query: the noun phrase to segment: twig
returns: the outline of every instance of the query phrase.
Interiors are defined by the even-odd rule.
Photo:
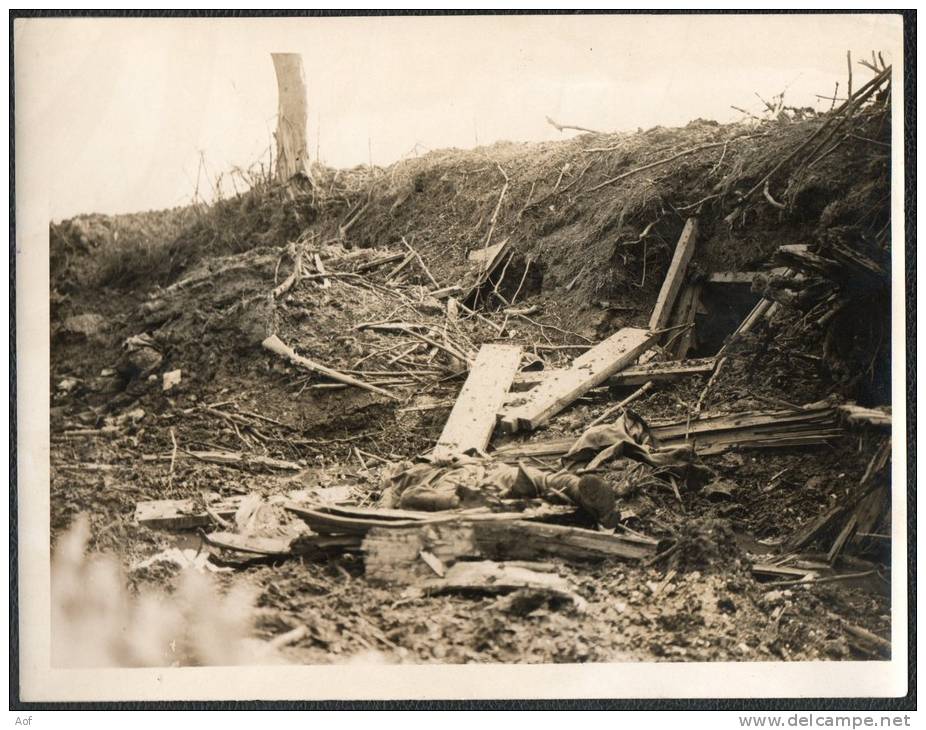
[[[691,209],[700,207],[704,203],[710,200],[721,196],[722,192],[708,195],[694,203],[684,206],[676,207],[675,210],[679,212],[687,211]]]
[[[314,256],[314,261],[317,272],[322,276],[321,282],[322,288],[330,288],[331,284],[327,277],[327,273],[319,255],[317,252]]]
[[[174,470],[178,449],[178,445],[173,427],[170,427],[169,432],[173,446],[170,462],[168,481],[168,490],[172,489],[172,486]]]
[[[227,530],[233,530],[234,526],[210,507],[209,500],[206,492],[204,490],[201,494],[203,500],[204,508],[208,516],[210,516],[218,525]]]
[[[532,182],[530,190],[525,203],[519,211],[516,217],[516,221],[520,221],[525,210],[529,207],[535,188],[536,182]]]
[[[546,116],[546,121],[560,132],[567,130],[572,130],[594,134],[601,134],[603,133],[590,129],[573,125],[563,125],[558,123],[548,116]]]
[[[848,70],[847,91],[847,96],[851,98],[852,96],[852,74],[851,55],[851,51],[847,49],[847,66]]]
[[[865,577],[878,573],[875,569],[865,571],[818,577],[806,579],[805,578],[773,582],[764,584],[767,587],[820,584]]]
[[[592,192],[636,174],[668,163],[685,156],[699,152],[727,145],[727,144],[741,140],[767,136],[766,133],[751,135],[743,135],[734,139],[723,142],[713,143],[697,147],[684,150],[670,157],[636,168],[604,181],[588,189],[586,192]]]
[[[406,240],[404,236],[400,239],[412,255],[413,254],[424,271],[436,288],[440,289],[441,285],[437,281],[431,273],[421,256]]]
[[[268,643],[271,649],[279,649],[302,640],[308,635],[309,631],[308,627],[303,624],[270,640]]]
[[[846,136],[870,143],[878,145],[889,148],[891,147],[891,144],[872,139],[858,135],[853,133],[850,133]]]
[[[345,384],[361,388],[384,396],[394,400],[401,400],[398,396],[386,390],[354,378],[298,355],[274,334],[263,341],[262,346],[277,355],[283,357],[296,365],[318,373]]]
[[[612,415],[624,409],[628,404],[644,395],[652,389],[653,385],[653,381],[648,381],[636,391],[618,403],[608,408],[603,412],[599,416],[589,423],[588,428],[598,425],[603,422]]]
[[[520,292],[526,279],[527,273],[531,265],[532,261],[529,257],[526,261],[524,271],[517,289],[511,300],[512,305],[515,303]]]
[[[554,196],[565,192],[574,186],[585,174],[592,165],[592,161],[589,161],[582,170],[573,178],[571,182],[561,189],[558,188],[564,174],[570,166],[568,162],[563,166],[558,179],[556,185],[552,191],[541,198],[533,202],[529,207],[533,208],[542,204]]]
[[[769,190],[769,185],[770,181],[766,180],[764,185],[763,192],[764,196],[769,203],[775,207],[781,209],[785,209],[786,205],[779,202],[774,199],[771,194]]]
[[[294,284],[298,282],[302,275],[302,267],[303,251],[301,247],[296,247],[294,258],[294,267],[292,273],[278,286],[272,292],[273,299],[278,299],[290,289]]]
[[[495,164],[503,176],[505,181],[499,196],[497,203],[490,221],[490,225],[483,248],[488,248],[490,244],[492,235],[494,231],[502,202],[509,187],[509,178],[499,163],[497,161]]]
[[[675,542],[674,544],[662,552],[645,561],[643,564],[644,567],[650,567],[661,560],[671,556],[676,552],[677,552],[680,546],[678,542]]]
[[[849,118],[852,112],[872,95],[882,83],[890,77],[889,68],[871,80],[843,104],[819,127],[801,143],[783,158],[747,192],[742,196],[742,200],[746,201],[759,190],[763,188],[766,181],[793,159],[838,119],[829,132],[813,150],[803,159],[811,159],[819,150]]]

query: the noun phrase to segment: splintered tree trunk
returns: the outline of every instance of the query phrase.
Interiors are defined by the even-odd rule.
[[[277,179],[285,184],[298,174],[308,177],[307,153],[306,149],[307,115],[306,89],[301,54],[275,53],[272,55],[278,87],[278,118],[276,136],[277,158]]]

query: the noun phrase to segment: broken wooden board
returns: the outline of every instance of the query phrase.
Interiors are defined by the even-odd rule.
[[[165,529],[180,530],[211,525],[215,520],[203,510],[198,510],[193,499],[183,499],[181,500],[157,500],[137,502],[134,517],[137,524],[154,529]],[[240,498],[225,500],[220,503],[214,503],[210,505],[210,510],[224,519],[232,520],[240,503]]]
[[[731,272],[716,272],[712,273],[707,276],[707,282],[711,284],[738,284],[747,285],[751,284],[760,272],[754,271]]]
[[[685,278],[688,265],[693,255],[697,233],[697,218],[688,218],[678,242],[672,260],[656,302],[649,324],[649,330],[659,330],[666,327]]]
[[[574,360],[571,367],[544,381],[526,395],[525,402],[506,411],[501,420],[502,429],[511,434],[523,429],[532,430],[542,425],[590,389],[604,382],[612,375],[633,363],[640,354],[652,344],[656,336],[646,330],[635,328],[624,328]]]
[[[697,419],[651,424],[649,429],[661,446],[675,446],[686,442],[692,444],[699,455],[717,454],[734,447],[767,448],[824,444],[845,434],[836,422],[833,409],[826,407],[796,411],[746,412],[736,414],[704,417]],[[498,448],[493,453],[493,457],[506,461],[529,457],[556,457],[566,454],[579,437],[578,436],[524,444],[512,444]]]
[[[804,579],[817,577],[820,571],[765,563],[756,563],[751,566],[751,572],[755,575],[759,575],[771,577]]]
[[[522,520],[457,520],[453,521],[422,523],[412,526],[382,525],[369,529],[363,543],[367,576],[384,580],[411,582],[434,574],[433,565],[421,559],[421,553],[427,553],[446,567],[460,561],[478,559],[534,561],[553,558],[574,563],[596,562],[612,559],[631,561],[644,560],[656,554],[659,542],[649,538],[626,535],[617,535],[579,528]]]
[[[890,429],[892,422],[891,413],[887,410],[879,408],[867,408],[851,404],[845,404],[838,407],[841,416],[849,423],[854,425],[859,424],[864,424],[877,427]]]
[[[302,465],[296,463],[259,455],[227,451],[187,451],[183,450],[176,453],[148,454],[142,456],[142,461],[172,461],[176,459],[191,458],[210,463],[228,466],[260,466],[272,469],[299,471],[303,469]]]
[[[585,609],[586,602],[575,591],[575,586],[567,579],[555,573],[535,570],[525,565],[510,565],[488,561],[460,562],[448,568],[444,576],[421,581],[414,587],[426,594],[434,594],[450,592],[467,592],[504,593],[524,589],[536,591],[572,601],[579,610]]]
[[[247,535],[224,531],[219,531],[202,536],[206,543],[212,546],[232,551],[269,556],[285,556],[292,554],[291,545],[293,537],[267,537],[252,535]]]
[[[470,250],[467,256],[467,261],[478,264],[481,269],[486,270],[490,268],[497,260],[507,245],[507,239],[497,244],[483,248]]]
[[[472,299],[476,293],[489,279],[499,265],[506,257],[509,252],[510,243],[508,238],[497,244],[481,249],[471,251],[467,258],[477,263],[477,269],[474,283],[466,287],[461,297],[462,304],[473,305]],[[470,276],[466,276],[467,281],[472,280]]]
[[[703,436],[689,440],[698,455],[705,456],[719,454],[734,448],[777,448],[811,446],[830,444],[835,439],[845,435],[845,431],[835,429],[813,429],[787,436],[777,436],[772,432],[731,433],[725,437],[717,437]],[[515,462],[523,458],[540,458],[559,457],[565,455],[579,437],[567,437],[559,439],[523,444],[513,444],[501,447],[492,453],[493,457],[508,463]],[[677,446],[686,442],[682,436],[661,440],[661,445],[665,447]]]
[[[618,372],[608,378],[605,384],[609,386],[626,386],[641,385],[651,381],[669,381],[691,376],[711,373],[715,365],[715,357],[687,360],[651,362],[641,365],[634,365]],[[524,391],[536,386],[552,375],[562,373],[564,370],[523,371],[516,374],[512,383],[511,391]]]
[[[511,382],[520,362],[521,348],[517,346],[498,344],[489,344],[482,346],[463,386],[456,400],[433,453],[434,459],[443,460],[472,450],[484,451],[488,444],[495,426],[497,415],[503,404]]]
[[[671,326],[675,329],[665,335],[666,348],[676,360],[684,360],[688,353],[695,345],[696,340],[695,325],[695,318],[701,303],[701,284],[696,283],[686,285],[676,304],[671,321]]]
[[[463,559],[473,559],[481,557],[475,539],[473,523],[444,523],[425,527],[401,529],[378,527],[369,530],[363,540],[362,549],[365,554],[365,573],[368,578],[388,582],[411,583],[435,575],[434,568],[429,561],[421,558],[422,553],[427,553],[445,567]]]
[[[203,535],[204,540],[208,545],[230,551],[272,557],[283,557],[305,555],[332,549],[343,550],[360,548],[361,537],[349,535],[317,535],[309,533],[296,536],[285,536],[273,537],[242,534],[225,531],[219,531]]]
[[[618,535],[575,527],[537,522],[516,521],[512,522],[481,522],[476,525],[475,534],[480,553],[488,558],[511,560],[534,560],[542,558],[555,558],[572,562],[583,562],[613,559],[632,561],[643,560],[656,554],[659,542],[654,539],[626,534]]]
[[[725,431],[744,430],[754,427],[765,426],[773,427],[775,433],[783,435],[798,424],[817,423],[835,425],[834,409],[827,407],[794,410],[758,411],[746,411],[730,414],[711,416],[703,416],[698,419],[651,423],[650,427],[654,435],[661,441],[670,440],[674,438]]]
[[[514,521],[553,516],[573,509],[554,505],[546,505],[518,512],[491,512],[480,510],[468,510],[429,512],[421,511],[333,507],[328,505],[308,506],[287,501],[283,507],[299,517],[316,532],[326,534],[364,534],[374,528],[380,527],[392,529],[456,522],[475,522]]]

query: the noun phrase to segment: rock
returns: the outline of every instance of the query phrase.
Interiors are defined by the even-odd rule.
[[[181,383],[182,373],[180,369],[165,372],[162,377],[162,391],[168,392]]]
[[[126,360],[132,370],[140,377],[146,377],[153,370],[159,367],[162,362],[163,358],[160,352],[150,347],[142,347],[131,351],[126,354]]]
[[[728,500],[733,498],[733,493],[738,486],[726,480],[718,480],[707,485],[703,489],[702,494],[710,501],[716,502]]]
[[[107,325],[106,319],[101,315],[94,313],[87,313],[76,315],[66,318],[59,329],[60,334],[72,339],[89,340],[100,340],[105,339],[105,329]]]
[[[823,642],[823,654],[833,659],[844,659],[849,658],[851,654],[849,644],[845,637],[841,637],[834,639]]]
[[[57,385],[57,390],[65,394],[69,393],[75,389],[79,384],[80,381],[75,378],[65,377]]]
[[[777,605],[793,595],[792,591],[788,590],[783,591],[778,590],[767,591],[763,596],[763,600],[770,605]]]

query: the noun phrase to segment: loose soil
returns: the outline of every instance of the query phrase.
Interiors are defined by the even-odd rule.
[[[117,557],[134,587],[175,585],[176,569],[132,569],[139,561],[179,542],[177,535],[135,525],[132,514],[139,500],[284,493],[294,488],[350,485],[355,503],[373,506],[383,488],[387,463],[412,458],[433,447],[462,382],[449,355],[422,346],[397,365],[396,333],[356,327],[388,320],[427,323],[473,353],[483,342],[516,342],[546,367],[562,366],[589,345],[625,326],[645,326],[686,218],[697,213],[701,229],[692,275],[768,268],[779,245],[810,242],[833,227],[854,227],[866,236],[881,236],[888,222],[888,160],[879,146],[853,138],[798,176],[774,176],[772,191],[786,211],[758,199],[741,206],[736,198],[813,131],[820,118],[748,126],[696,121],[681,129],[657,128],[631,135],[584,135],[560,143],[436,151],[383,169],[315,170],[318,188],[282,191],[269,184],[205,211],[173,211],[136,218],[88,216],[52,226],[51,529],[53,544],[80,512],[91,516],[91,549]],[[729,498],[713,501],[699,492],[643,491],[627,499],[625,527],[658,538],[677,538],[683,557],[670,573],[665,563],[558,566],[588,603],[585,611],[532,594],[406,597],[401,587],[376,584],[364,577],[362,556],[347,554],[320,560],[259,560],[217,578],[223,590],[241,583],[256,588],[255,635],[266,639],[303,624],[310,633],[283,651],[290,662],[481,662],[750,661],[872,658],[847,640],[843,620],[890,637],[889,573],[866,580],[777,587],[754,578],[748,567],[776,556],[779,543],[857,484],[878,445],[875,436],[855,430],[828,447],[731,451],[702,459],[733,488]],[[890,386],[876,357],[869,370],[835,373],[821,350],[822,332],[790,337],[799,314],[785,310],[727,348],[728,361],[704,402],[705,413],[731,413],[832,399],[881,403]],[[471,277],[467,252],[507,239],[515,254],[503,276],[497,274],[472,304],[485,318],[466,315],[449,325],[444,305],[427,292]],[[271,332],[315,361],[343,371],[397,372],[399,403],[356,388],[331,388],[329,379],[296,370],[259,347]],[[181,448],[241,451],[297,462],[305,468],[296,474],[214,465],[188,458],[147,462],[142,455],[171,454],[174,438]],[[700,397],[707,379],[694,377],[660,385],[632,406],[646,420],[685,418]],[[579,400],[528,440],[580,434],[589,421],[632,389],[602,388]],[[746,290],[735,295],[716,291],[709,300],[703,347],[716,351],[757,297]],[[293,271],[293,241],[323,255],[331,279],[305,278],[274,304],[268,293]],[[127,337],[148,332],[164,358],[150,378],[138,372],[121,346]],[[423,258],[389,281],[395,261],[356,276],[341,276],[387,253],[405,253],[404,239]],[[890,139],[884,119],[861,119],[861,138]],[[609,184],[607,180],[689,149],[701,150]],[[91,313],[105,324],[76,333],[68,318]],[[180,368],[181,386],[163,394],[159,376]],[[259,425],[242,426],[221,413],[257,415]],[[113,433],[73,433],[116,422]],[[495,435],[493,447],[518,438]],[[529,316],[504,312],[531,307]],[[141,408],[141,418],[118,420]]]

